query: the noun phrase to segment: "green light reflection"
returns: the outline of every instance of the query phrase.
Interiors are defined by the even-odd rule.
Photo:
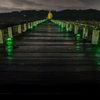
[[[80,42],[78,41],[76,41],[76,47],[75,45],[76,50],[80,50],[81,46],[80,47]]]
[[[8,49],[7,52],[7,53],[11,53],[12,51],[12,49]]]
[[[11,41],[7,41],[6,44],[8,45],[12,45],[14,43]]]
[[[91,49],[94,50],[92,52],[94,53],[96,64],[99,66],[96,67],[96,71],[100,71],[100,47],[99,46],[95,46]]]
[[[7,46],[7,49],[11,49],[13,47],[11,46]]]
[[[7,38],[6,43],[6,50],[8,63],[11,64],[13,58],[12,57],[13,45],[13,39],[11,38]]]
[[[63,32],[64,31],[64,27],[61,27],[61,32]]]
[[[70,29],[66,28],[66,31],[69,32],[69,30]]]
[[[66,37],[70,36],[68,35],[70,34],[66,33]]]
[[[78,42],[81,38],[80,37],[76,37],[76,39]]]
[[[13,58],[10,56],[6,57],[9,58],[7,59],[11,61]]]
[[[37,24],[34,24],[35,27],[37,27]]]
[[[80,45],[76,45],[76,50],[80,50]]]
[[[7,59],[9,64],[11,64],[13,59],[13,58],[11,53],[8,53]]]

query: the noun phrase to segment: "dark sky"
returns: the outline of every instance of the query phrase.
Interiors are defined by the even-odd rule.
[[[100,10],[100,0],[0,0],[0,12],[9,12],[13,11],[28,10],[32,10],[30,9],[35,10],[55,10],[59,11],[57,10],[72,9],[95,9]]]

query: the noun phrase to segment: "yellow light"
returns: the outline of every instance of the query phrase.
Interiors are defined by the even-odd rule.
[[[48,19],[52,19],[53,15],[49,10],[48,17]]]

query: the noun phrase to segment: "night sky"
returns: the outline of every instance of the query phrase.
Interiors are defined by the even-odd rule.
[[[67,9],[95,9],[100,10],[100,0],[0,0],[0,13],[3,12],[19,11],[22,10],[55,10],[57,11]]]

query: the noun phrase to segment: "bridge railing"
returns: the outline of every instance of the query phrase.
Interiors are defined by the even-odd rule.
[[[4,51],[4,50],[6,47],[6,41],[11,40],[15,37],[20,36],[29,30],[33,29],[33,28],[42,23],[47,20],[45,19],[41,20],[33,21],[30,22],[20,23],[13,25],[8,25],[4,27],[0,28],[0,52]],[[9,43],[11,43],[10,41]],[[8,47],[10,47],[9,45]]]
[[[37,26],[39,24],[45,21],[45,19],[41,20],[40,20],[29,22],[24,23],[20,24],[10,25],[12,26],[9,25],[6,27],[1,28],[0,31],[0,44],[4,44],[5,40],[8,38],[14,38],[12,37],[20,35],[28,30],[32,29],[32,28]]]
[[[77,35],[78,33],[79,35],[79,30],[81,30],[81,33],[80,33],[83,40],[90,40],[91,44],[97,45],[99,43],[99,39],[100,27],[95,25],[86,24],[77,22],[75,21],[71,21],[57,20],[52,20],[52,23],[53,21],[56,25],[57,24],[62,27],[66,28],[67,32],[68,30],[73,32],[73,33]]]

